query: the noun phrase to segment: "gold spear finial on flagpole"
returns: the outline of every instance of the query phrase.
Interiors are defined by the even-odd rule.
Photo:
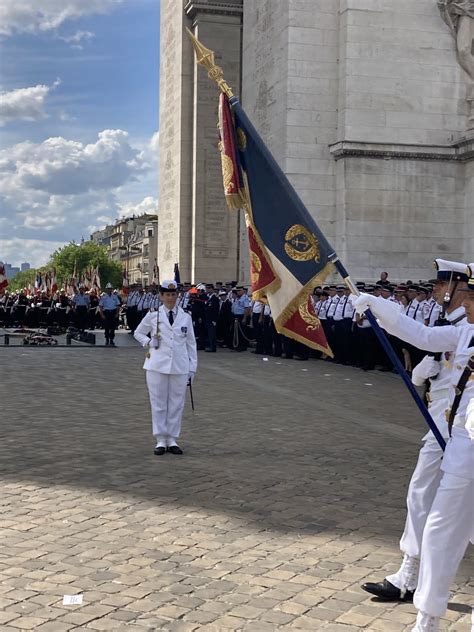
[[[194,36],[190,29],[186,27],[186,30],[194,48],[196,56],[196,62],[206,68],[208,72],[208,77],[216,82],[221,91],[225,93],[229,99],[234,96],[232,90],[225,80],[223,74],[222,68],[215,64],[214,57],[214,51],[207,48]]]

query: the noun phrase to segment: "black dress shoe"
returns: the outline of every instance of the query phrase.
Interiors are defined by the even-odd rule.
[[[402,598],[401,590],[392,584],[385,578],[383,582],[375,583],[364,583],[361,588],[384,601],[405,602],[412,602],[414,593],[413,591],[406,591]]]
[[[161,446],[159,447],[155,447],[154,451],[154,455],[159,456],[160,456],[166,453],[166,448]]]
[[[178,446],[176,445],[174,446],[169,446],[167,449],[167,451],[175,455],[181,455],[183,454],[183,450]]]

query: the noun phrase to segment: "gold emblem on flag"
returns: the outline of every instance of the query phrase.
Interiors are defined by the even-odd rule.
[[[302,225],[296,224],[289,228],[285,235],[285,244],[284,246],[286,254],[292,259],[296,261],[309,261],[314,260],[319,262],[320,258],[320,252],[319,243],[315,235]]]
[[[237,145],[240,151],[245,151],[247,143],[245,132],[239,127],[236,131],[237,141]]]
[[[234,188],[233,183],[233,178],[234,172],[232,159],[228,156],[222,151],[221,152],[222,171],[223,177],[223,181],[225,193],[232,193]]]
[[[301,317],[307,325],[306,330],[314,330],[319,329],[320,325],[320,321],[315,315],[311,314],[308,308],[308,304],[306,300],[306,302],[301,304],[298,309],[299,313]]]
[[[256,285],[259,279],[259,275],[262,269],[262,264],[260,259],[257,254],[252,250],[250,254],[251,256],[251,279],[252,285]]]

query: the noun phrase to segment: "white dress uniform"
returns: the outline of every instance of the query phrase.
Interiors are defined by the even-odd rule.
[[[428,516],[423,534],[418,586],[414,598],[414,604],[419,611],[416,626],[412,632],[421,632],[425,630],[438,631],[439,618],[446,610],[449,598],[449,588],[470,540],[474,539],[474,379],[467,382],[454,422],[452,437],[448,442],[441,466],[443,474]],[[384,329],[408,342],[428,351],[437,352],[454,351],[448,400],[452,406],[456,387],[469,359],[474,353],[474,325],[461,326],[427,327],[394,311],[387,310],[373,297],[364,297],[358,306],[362,306],[365,301],[379,319]],[[471,283],[474,291],[474,275]]]
[[[428,432],[422,439],[423,445],[419,453],[417,464],[411,478],[407,495],[407,516],[404,530],[400,542],[400,548],[404,556],[402,564],[396,573],[385,578],[392,584],[400,589],[402,596],[408,591],[414,591],[417,585],[423,533],[428,515],[441,480],[442,474],[441,468],[443,453],[432,431]],[[428,355],[413,369],[412,380],[416,385],[423,385],[426,372],[437,377],[430,380],[429,403],[428,409],[437,427],[446,441],[449,437],[448,427],[445,417],[445,411],[449,404],[448,397],[452,379],[452,354],[444,353],[441,361],[437,362]],[[446,315],[448,321],[455,322],[457,327],[467,325],[463,306]],[[430,370],[430,366],[435,368]]]
[[[156,312],[149,312],[143,319],[135,331],[134,336],[144,347],[150,347],[144,363],[152,413],[152,422],[153,434],[157,441],[157,447],[170,447],[175,445],[181,431],[181,422],[184,406],[188,379],[193,377],[197,367],[197,357],[196,344],[191,316],[176,305],[173,309],[173,325],[170,324],[168,311],[163,304]],[[158,328],[160,337],[158,349],[153,347]]]

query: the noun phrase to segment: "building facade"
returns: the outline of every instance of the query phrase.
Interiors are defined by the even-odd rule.
[[[248,281],[247,251],[239,216],[226,210],[222,190],[216,130],[218,90],[202,68],[194,67],[192,50],[184,32],[185,25],[216,55],[216,60],[266,144],[354,278],[375,279],[385,269],[393,280],[426,278],[434,257],[471,261],[474,257],[474,22],[474,5],[447,0],[302,0],[184,1],[181,14],[172,0],[162,1],[162,61],[160,103],[160,203],[159,261],[167,269],[176,259],[193,280],[227,280],[235,269],[239,280]]]
[[[106,247],[109,258],[121,263],[126,273],[130,284],[138,283],[146,286],[157,280],[154,276],[154,269],[157,258],[157,245],[158,223],[157,215],[146,214],[136,217],[120,219],[115,224],[107,226],[103,229],[94,232],[91,236],[91,241]]]

